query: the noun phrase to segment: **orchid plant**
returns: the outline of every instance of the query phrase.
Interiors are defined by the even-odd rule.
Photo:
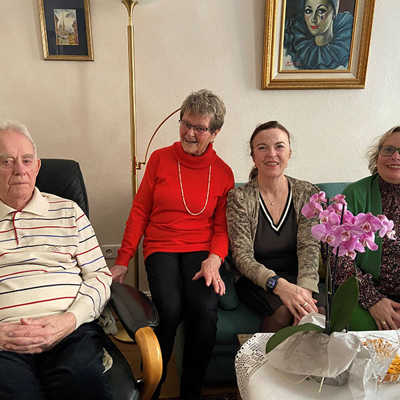
[[[292,326],[284,328],[272,336],[267,345],[267,353],[288,337],[297,332],[314,330],[328,334],[346,329],[349,323],[353,312],[358,302],[359,292],[357,279],[355,274],[337,288],[335,276],[337,265],[338,257],[346,256],[354,260],[357,254],[365,252],[366,247],[373,251],[378,249],[375,239],[376,233],[381,237],[385,236],[395,241],[394,223],[383,215],[374,216],[370,213],[360,213],[355,216],[347,209],[347,203],[343,194],[336,195],[329,202],[324,191],[311,195],[310,201],[302,207],[302,214],[307,218],[319,218],[319,224],[314,225],[311,230],[313,236],[321,242],[321,249],[322,259],[326,269],[326,310],[325,329],[310,323],[297,326]],[[333,263],[329,260],[332,253],[335,258]]]

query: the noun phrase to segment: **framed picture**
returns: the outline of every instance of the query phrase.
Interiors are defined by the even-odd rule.
[[[38,0],[40,17],[43,51],[45,60],[80,60],[93,61],[93,56],[90,20],[89,0]]]
[[[265,11],[264,51],[262,85],[262,89],[313,89],[336,88],[364,88],[366,75],[370,40],[375,0],[265,0]]]

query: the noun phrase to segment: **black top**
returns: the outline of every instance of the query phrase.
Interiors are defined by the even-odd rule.
[[[260,206],[260,210],[254,246],[255,259],[270,269],[274,270],[276,274],[286,278],[292,277],[291,281],[297,278],[298,271],[297,248],[297,220],[295,210],[293,205],[291,188],[289,186],[289,191],[284,210],[278,223],[275,225],[271,216],[262,198],[261,193],[259,196]]]

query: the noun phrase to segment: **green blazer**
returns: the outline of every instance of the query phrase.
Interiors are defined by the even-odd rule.
[[[382,204],[379,186],[379,176],[376,174],[360,180],[347,186],[344,192],[349,210],[355,215],[361,212],[365,213],[370,212],[374,215],[382,214]],[[382,254],[382,240],[377,234],[375,240],[379,250],[373,251],[366,249],[366,253],[358,253],[355,261],[357,265],[363,272],[372,274],[375,279],[379,279]],[[350,330],[360,331],[367,330],[377,330],[378,328],[375,321],[367,310],[363,308],[359,304],[354,312],[352,318],[350,325]]]
[[[359,213],[364,213],[371,212],[374,216],[382,214],[382,203],[379,185],[379,179],[377,174],[375,174],[358,181],[347,186],[344,192],[348,205],[348,209],[355,215]],[[377,234],[375,240],[379,250],[373,251],[366,249],[366,253],[358,253],[356,260],[357,266],[364,272],[371,273],[376,280],[380,275],[380,269],[382,254],[382,240]]]

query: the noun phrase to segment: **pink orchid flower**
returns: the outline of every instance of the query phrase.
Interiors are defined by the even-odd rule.
[[[395,231],[393,230],[394,224],[394,222],[390,220],[384,215],[379,215],[376,217],[380,220],[381,224],[381,227],[379,231],[379,236],[384,238],[385,234],[389,239],[395,240]]]
[[[353,259],[356,257],[357,252],[365,252],[366,247],[371,250],[377,250],[378,248],[375,242],[375,233],[378,232],[381,237],[387,236],[390,239],[395,240],[394,222],[387,219],[383,214],[376,217],[370,213],[359,213],[356,217],[348,210],[344,195],[339,194],[332,198],[332,203],[324,207],[321,203],[327,203],[325,192],[320,192],[311,196],[310,201],[303,207],[302,212],[306,218],[313,218],[318,216],[320,223],[312,227],[311,230],[313,237],[320,241],[329,245],[332,249],[333,253],[342,256],[347,256]]]
[[[326,203],[326,197],[325,193],[321,191],[321,192],[313,194],[310,199],[309,202],[304,205],[301,211],[303,215],[307,218],[312,218],[318,216],[321,211],[322,213],[323,209],[321,203]]]
[[[368,247],[370,250],[375,251],[379,248],[378,247],[375,242],[375,233],[373,232],[369,232],[371,233],[365,233],[359,237],[361,238],[359,239],[362,245]]]
[[[382,224],[380,219],[374,216],[373,216],[370,212],[365,214],[363,213],[359,213],[356,217],[356,219],[355,224],[359,226],[365,233],[374,232],[378,231],[382,226]]]

